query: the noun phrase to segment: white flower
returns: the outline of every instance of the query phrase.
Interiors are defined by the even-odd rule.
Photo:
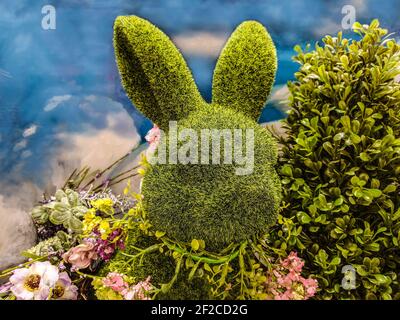
[[[45,262],[36,262],[31,265],[30,268],[23,268],[15,270],[10,279],[11,285],[12,283],[11,291],[18,300],[45,300],[49,298],[50,293],[50,289],[54,287],[59,278],[58,268],[47,261]]]

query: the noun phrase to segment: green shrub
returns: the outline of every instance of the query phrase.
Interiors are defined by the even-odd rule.
[[[399,185],[400,163],[400,84],[394,80],[400,73],[400,47],[395,41],[387,37],[387,31],[380,28],[376,19],[370,26],[355,24],[354,30],[359,40],[345,40],[340,32],[336,38],[328,36],[323,39],[324,46],[317,45],[314,51],[302,51],[298,46],[296,60],[301,66],[296,75],[296,81],[289,83],[291,111],[286,121],[289,137],[283,142],[281,175],[284,188],[284,199],[287,205],[272,238],[276,247],[286,250],[298,250],[306,261],[305,266],[308,273],[317,275],[320,289],[319,299],[399,299],[400,243],[400,210]],[[356,290],[344,290],[341,285],[344,276],[342,268],[347,265],[353,266],[356,271]]]
[[[179,241],[189,242],[193,239],[205,240],[208,249],[218,251],[232,243],[237,243],[264,232],[275,221],[281,198],[280,182],[274,168],[277,158],[276,142],[268,131],[256,124],[273,84],[277,65],[275,47],[266,29],[259,23],[252,21],[245,22],[236,29],[222,52],[215,71],[213,85],[213,104],[208,104],[201,98],[188,68],[182,56],[166,35],[146,20],[133,16],[116,18],[114,40],[117,62],[124,87],[132,101],[141,111],[164,130],[168,130],[168,122],[178,120],[178,134],[184,129],[194,129],[198,134],[203,129],[241,129],[245,138],[245,129],[254,129],[255,142],[254,173],[249,175],[238,176],[235,170],[236,164],[154,164],[144,177],[142,187],[145,208],[150,222],[157,230],[165,232]],[[220,155],[224,158],[222,147]],[[201,152],[199,143],[198,154]]]

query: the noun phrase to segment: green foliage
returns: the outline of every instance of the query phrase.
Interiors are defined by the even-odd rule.
[[[294,58],[301,66],[296,75],[296,81],[289,84],[291,111],[286,122],[289,136],[283,143],[283,150],[281,175],[284,188],[284,198],[287,206],[278,220],[279,224],[272,237],[275,247],[288,251],[293,250],[301,251],[308,272],[316,274],[320,286],[319,299],[399,299],[400,242],[400,200],[399,196],[400,152],[400,84],[394,80],[400,73],[400,47],[394,40],[387,37],[387,31],[380,28],[376,19],[368,27],[355,24],[354,30],[359,36],[359,41],[343,39],[341,33],[335,38],[328,36],[323,39],[324,46],[317,45],[314,51],[303,51],[297,46],[298,55]],[[341,287],[343,277],[342,266],[351,265],[356,269],[356,290],[346,290]]]
[[[214,72],[213,83],[213,103],[224,107],[228,107],[243,113],[252,118],[258,120],[274,82],[277,65],[277,59],[275,46],[269,34],[266,30],[260,23],[253,21],[246,21],[239,26],[231,36],[220,56]]]
[[[163,232],[156,231],[148,222],[146,213],[143,209],[141,201],[136,208],[130,211],[130,229],[125,251],[121,251],[107,264],[100,270],[100,276],[105,276],[110,272],[118,272],[133,278],[135,282],[142,281],[150,275],[152,284],[155,288],[152,298],[157,299],[183,300],[236,299],[265,299],[264,285],[266,281],[265,270],[270,267],[269,258],[272,252],[266,245],[264,241],[256,239],[238,244],[232,244],[217,253],[207,251],[204,240],[194,239],[189,243],[183,243],[170,238]]]
[[[144,176],[142,190],[151,225],[180,241],[186,242],[194,239],[203,239],[210,250],[222,249],[233,242],[238,243],[264,232],[275,220],[281,198],[280,182],[274,168],[277,157],[277,145],[270,133],[260,127],[255,121],[259,116],[273,84],[277,66],[275,47],[266,29],[257,22],[251,21],[241,24],[233,34],[222,53],[215,70],[213,88],[213,104],[206,104],[199,94],[185,61],[168,37],[146,20],[133,16],[116,18],[114,40],[117,61],[124,87],[134,104],[147,116],[163,129],[168,129],[168,121],[178,120],[178,135],[186,128],[194,129],[200,138],[200,130],[209,129],[231,130],[241,128],[245,140],[245,129],[254,129],[255,143],[254,172],[244,176],[236,175],[237,164],[156,164]],[[196,151],[198,156],[202,152],[200,143]],[[224,160],[224,151],[221,147],[220,156]],[[245,143],[241,150],[245,156]],[[212,160],[212,147],[208,157]],[[221,139],[221,145],[226,141]]]
[[[172,164],[151,166],[144,176],[142,187],[142,193],[144,197],[144,206],[149,216],[150,223],[158,230],[166,232],[168,236],[173,237],[180,241],[189,242],[193,239],[203,239],[208,249],[216,251],[224,248],[232,243],[239,243],[256,235],[266,232],[268,227],[275,223],[281,199],[281,185],[274,168],[277,157],[277,149],[275,140],[271,137],[270,133],[249,118],[230,109],[221,109],[217,106],[210,106],[192,114],[180,123],[179,129],[190,128],[196,131],[199,137],[201,129],[242,129],[244,138],[246,129],[254,129],[254,169],[253,173],[241,176],[236,174],[237,164],[204,165],[200,164]],[[210,147],[208,158],[212,159],[212,148]],[[219,116],[215,117],[216,112]]]
[[[81,219],[88,209],[80,202],[78,193],[70,189],[64,190],[58,190],[55,195],[55,199],[48,203],[34,208],[32,212],[32,216],[35,222],[39,224],[44,224],[48,221],[55,225],[61,225],[75,233],[81,233],[82,227]]]
[[[146,236],[137,229],[133,229],[129,234],[126,246],[126,251],[117,253],[113,260],[109,263],[101,270],[100,274],[104,276],[109,272],[118,272],[134,278],[136,282],[143,281],[150,275],[151,281],[154,285],[158,285],[169,282],[174,277],[175,269],[175,263],[174,258],[159,250],[150,250],[145,254],[141,255],[134,259],[127,255],[133,255],[139,252],[134,248],[151,248],[159,242],[154,237]],[[187,281],[188,272],[180,273],[178,278],[168,292],[159,292],[155,298],[161,300],[206,300],[210,299],[210,288],[206,281],[196,276],[191,282]]]
[[[177,121],[187,116],[189,112],[196,109],[205,103],[199,93],[190,71],[180,52],[164,33],[149,22],[136,16],[121,16],[116,19],[114,26],[114,43],[116,58],[123,85],[129,97],[138,109],[163,129],[167,129],[169,121],[173,120]]]
[[[35,246],[31,248],[25,252],[23,253],[27,256],[46,257],[55,253],[61,251],[65,250],[66,244],[66,243],[62,241],[62,237],[60,237],[57,235],[53,237],[40,242]]]

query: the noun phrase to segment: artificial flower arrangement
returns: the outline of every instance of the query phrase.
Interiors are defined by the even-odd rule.
[[[164,232],[155,231],[150,224],[143,209],[142,196],[130,191],[129,181],[122,197],[114,195],[108,186],[114,179],[107,180],[93,189],[93,178],[87,189],[80,189],[85,180],[82,171],[70,177],[64,188],[32,210],[32,217],[37,227],[40,242],[34,247],[22,253],[29,259],[25,263],[3,271],[0,277],[9,280],[0,287],[0,298],[8,300],[85,300],[89,299],[110,300],[145,300],[165,298],[183,298],[169,293],[178,293],[173,285],[178,281],[190,283],[194,278],[207,280],[210,285],[209,299],[223,299],[232,298],[232,291],[239,295],[235,298],[290,300],[307,299],[314,296],[318,287],[317,280],[310,278],[306,279],[301,275],[303,262],[294,251],[285,259],[272,259],[275,249],[269,246],[266,239],[260,239],[259,243],[251,243],[232,246],[218,256],[205,250],[205,241],[193,239],[190,243],[182,243],[167,237]],[[151,272],[143,277],[134,276],[133,269],[137,260],[146,263],[146,259],[154,254],[159,255],[159,268],[165,267],[166,259],[175,263],[173,275],[167,283],[153,283]],[[156,127],[146,136],[151,148],[159,141]],[[146,238],[152,244],[145,248],[136,247],[138,237]],[[139,171],[142,175],[148,163],[144,155]],[[138,168],[134,167],[129,173]]]
[[[381,140],[371,140],[375,149],[381,147],[391,155],[399,153],[398,129],[400,120],[390,107],[384,115],[374,114],[373,108],[382,109],[382,89],[390,96],[386,104],[397,105],[399,84],[394,79],[399,73],[399,46],[392,40],[383,37],[386,33],[375,20],[370,26],[354,25],[362,40],[350,42],[345,39],[328,37],[324,48],[317,46],[313,53],[300,52],[297,59],[303,64],[298,81],[290,86],[292,111],[287,122],[289,139],[281,139],[283,154],[278,158],[277,142],[271,133],[256,123],[273,83],[277,66],[275,48],[267,30],[257,22],[244,22],[233,34],[221,54],[214,75],[212,104],[203,102],[183,58],[167,36],[147,21],[137,17],[119,17],[115,23],[114,45],[123,85],[136,107],[157,124],[146,137],[150,145],[139,165],[110,179],[100,179],[125,157],[100,172],[92,172],[87,168],[73,172],[65,184],[53,197],[45,198],[32,212],[40,242],[22,254],[29,259],[24,264],[2,271],[0,277],[7,280],[0,288],[0,298],[26,300],[77,299],[124,300],[175,299],[218,299],[305,300],[311,298],[396,298],[398,257],[400,228],[396,194],[398,170],[388,175],[382,159],[364,167],[361,162],[370,162],[374,151],[351,156],[350,145],[367,145],[366,135],[388,135]],[[168,122],[180,120],[182,124],[177,130],[189,127],[195,132],[205,128],[253,129],[255,133],[254,175],[237,176],[233,165],[155,164],[149,160],[158,156],[158,146],[169,141],[162,131],[168,131]],[[346,179],[333,179],[331,171],[334,158],[333,145],[347,157],[360,164],[346,173]],[[366,134],[359,137],[360,122],[343,115],[359,109],[345,106],[345,102],[327,105],[327,97],[336,98],[335,86],[343,92],[343,99],[353,99],[362,112],[355,113],[361,120],[367,117]],[[383,86],[368,95],[351,92],[351,86],[342,86],[339,82],[349,80],[349,68],[361,68],[353,82],[368,91],[369,87],[362,77],[370,77],[374,82],[385,81]],[[343,276],[339,267],[342,262],[353,265],[362,283],[348,290],[339,288]],[[359,205],[370,205],[373,197],[381,201],[381,209],[359,218]],[[368,170],[382,176],[382,183],[373,177],[370,190],[365,187],[369,178],[365,173],[356,176],[356,172]],[[129,178],[142,175],[141,193],[131,191]],[[125,180],[129,181],[122,195],[113,195],[112,186]],[[353,188],[344,195],[334,184],[348,180]],[[362,60],[350,67],[349,59],[359,59],[359,53],[378,65],[364,65]],[[330,182],[320,183],[322,162],[329,166],[324,172]],[[335,120],[335,126],[321,132],[318,120],[325,124]],[[347,73],[332,87],[328,80],[343,72]],[[355,228],[346,233],[347,225],[362,224],[366,230]],[[320,65],[314,73],[313,64],[328,63],[330,71]],[[397,168],[399,157],[392,157],[388,163]],[[328,134],[334,130],[341,130],[344,125],[346,133]],[[372,123],[389,119],[372,130]],[[327,55],[330,59],[314,59],[314,55]],[[371,55],[371,48],[383,56]],[[333,53],[341,56],[336,61],[332,57]],[[312,190],[307,184],[318,184]],[[312,162],[311,156],[322,157]],[[355,237],[356,245],[347,236]],[[334,223],[328,220],[335,214]],[[379,253],[382,259],[374,258]]]
[[[63,188],[57,191],[55,195],[44,201],[32,210],[32,217],[37,227],[40,243],[23,253],[29,260],[18,266],[3,271],[0,276],[9,280],[0,287],[0,298],[8,300],[85,300],[89,299],[110,300],[147,300],[161,298],[183,298],[178,295],[168,295],[169,291],[177,293],[173,288],[176,281],[185,275],[184,281],[190,282],[194,278],[205,278],[211,285],[207,299],[221,299],[232,298],[232,291],[240,295],[235,298],[289,300],[307,299],[314,296],[318,287],[317,280],[310,278],[306,279],[301,274],[304,263],[294,251],[285,259],[272,259],[275,249],[269,246],[266,238],[257,243],[251,243],[228,247],[220,256],[205,251],[205,241],[193,239],[190,243],[182,243],[166,237],[165,232],[154,231],[143,209],[142,196],[131,191],[129,181],[123,195],[117,196],[112,193],[110,186],[116,180],[121,181],[121,175],[100,183],[97,187],[92,187],[107,170],[111,170],[121,159],[102,172],[90,174],[87,168],[73,173]],[[168,283],[153,285],[151,274],[141,277],[132,276],[136,260],[143,260],[155,253],[175,262],[174,272]],[[160,140],[159,129],[156,125],[146,137],[150,150],[155,150]],[[135,167],[124,173],[126,179],[138,174],[144,174],[149,165],[144,154],[139,168]],[[150,247],[140,248],[136,247],[138,237],[152,239]],[[162,267],[166,260],[161,257],[157,267]],[[235,269],[239,271],[233,276],[229,276]]]

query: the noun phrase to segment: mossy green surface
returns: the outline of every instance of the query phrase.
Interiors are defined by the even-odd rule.
[[[180,120],[204,103],[187,65],[179,51],[165,34],[149,22],[136,16],[121,16],[116,19],[114,26],[114,44],[116,59],[123,86],[128,96],[142,113],[163,129],[168,128],[168,122],[172,120]]]
[[[142,260],[138,259],[132,262],[127,266],[124,262],[130,260],[130,257],[126,256],[122,252],[118,252],[114,258],[101,269],[100,275],[104,276],[109,272],[119,272],[135,278],[135,281],[142,281],[151,275],[151,283],[158,288],[162,284],[167,283],[173,278],[175,271],[175,263],[173,258],[157,251],[151,253],[145,254]],[[188,272],[182,272],[170,290],[165,293],[160,292],[155,299],[162,300],[211,300],[210,287],[205,279],[196,277],[187,282]],[[137,229],[130,232],[128,241],[124,253],[129,254],[138,254],[132,247],[133,246],[140,248],[146,248],[156,243],[155,238],[144,235]]]
[[[266,29],[259,22],[249,21],[241,24],[228,41],[217,63],[214,76],[212,104],[208,104],[201,98],[185,61],[168,37],[148,21],[134,16],[117,18],[115,24],[114,43],[118,65],[124,87],[132,101],[142,112],[163,129],[168,130],[168,121],[178,121],[178,130],[191,129],[198,133],[204,129],[241,129],[244,135],[246,129],[253,129],[255,138],[254,151],[254,171],[247,175],[237,175],[237,164],[157,164],[152,166],[143,179],[142,190],[144,204],[151,224],[157,229],[180,241],[189,241],[195,238],[205,240],[208,250],[219,250],[233,242],[240,242],[266,230],[275,220],[281,198],[281,185],[275,170],[277,155],[276,143],[269,133],[256,123],[261,111],[265,104],[274,80],[277,66],[275,47]],[[219,154],[224,158],[224,151],[222,147]],[[242,149],[245,155],[245,144]]]
[[[275,79],[275,75],[277,67],[277,58],[275,46],[270,36],[264,27],[259,23],[255,21],[247,21],[238,26],[227,43],[220,56],[214,72],[212,95],[213,95],[212,102],[223,106],[227,106],[231,108],[242,112],[254,119],[258,120],[265,103],[269,95]]]
[[[268,227],[274,223],[281,199],[280,181],[274,169],[277,156],[277,149],[275,141],[268,131],[240,113],[230,109],[223,109],[219,106],[212,105],[192,114],[180,124],[182,129],[189,127],[195,130],[199,136],[202,129],[253,129],[255,141],[254,146],[254,172],[248,175],[240,176],[235,173],[238,165],[232,164],[210,165],[205,166],[200,164],[184,164],[156,165],[151,167],[144,177],[142,188],[144,207],[153,226],[158,230],[167,232],[169,236],[189,243],[192,239],[204,239],[209,250],[220,250],[232,243],[238,243],[252,236],[266,231]],[[210,146],[209,154],[210,160],[213,154]],[[215,117],[217,111],[219,116]]]

